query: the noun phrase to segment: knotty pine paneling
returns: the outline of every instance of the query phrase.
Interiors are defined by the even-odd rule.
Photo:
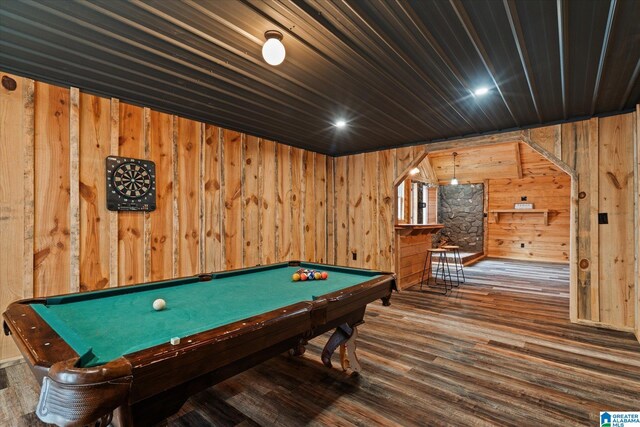
[[[177,193],[178,205],[178,276],[187,276],[197,274],[202,271],[200,264],[200,194],[200,154],[202,142],[201,126],[198,122],[178,117],[177,124],[177,147],[178,189]]]
[[[49,295],[68,291],[71,276],[70,265],[70,153],[69,137],[70,111],[69,89],[36,82],[35,89],[35,154],[34,229],[34,295]]]
[[[243,267],[243,218],[242,213],[243,209],[242,202],[242,157],[243,141],[244,135],[238,132],[225,130],[223,133],[223,182],[222,186],[223,190],[224,209],[223,222],[225,251],[226,261],[224,267],[226,269],[233,269]]]
[[[223,130],[213,125],[205,124],[204,165],[204,203],[205,207],[204,212],[205,218],[204,225],[205,229],[203,250],[204,254],[204,271],[219,271],[224,269],[224,232],[222,228],[223,208],[221,179],[222,163],[222,140]]]
[[[260,158],[261,164],[260,170],[259,195],[260,225],[260,263],[264,265],[276,262],[277,252],[277,232],[280,222],[277,216],[277,184],[277,155],[276,148],[278,144],[268,140],[262,140],[261,145],[262,150]]]
[[[378,265],[378,252],[379,248],[378,233],[378,175],[379,171],[378,158],[378,152],[364,153],[363,187],[362,202],[363,215],[368,219],[363,222],[363,229],[362,236],[363,240],[362,265],[366,268],[375,269]]]
[[[150,115],[149,131],[150,159],[155,162],[157,171],[163,171],[156,174],[156,210],[149,214],[150,228],[150,280],[155,281],[175,277],[174,265],[177,261],[175,256],[174,239],[174,215],[177,211],[174,207],[174,199],[176,195],[174,191],[174,177],[177,167],[174,157],[174,151],[177,152],[177,147],[174,138],[174,123],[173,116],[151,110]]]
[[[347,161],[348,157],[344,156],[335,158],[334,163],[334,170],[335,180],[334,184],[335,198],[335,233],[336,251],[335,249],[336,264],[341,265],[349,266],[351,261],[349,249],[349,231],[350,227],[349,216],[349,189],[347,171]],[[355,182],[352,184],[355,191],[360,191]]]
[[[80,241],[80,291],[96,290],[109,287],[110,265],[109,267],[110,252],[117,249],[111,247],[109,219],[109,212],[104,201],[106,197],[106,182],[105,175],[96,172],[105,168],[105,158],[110,155],[111,127],[111,100],[87,94],[80,94],[80,150],[83,160],[80,165],[79,175]]]
[[[490,212],[488,219],[488,256],[493,257],[552,262],[569,262],[569,254],[570,191],[571,193],[570,177],[563,173],[556,176],[536,176],[519,179],[510,179],[488,180],[488,210],[513,209],[515,203],[520,203],[522,195],[527,197],[527,202],[532,203],[536,209],[550,209],[548,226],[543,224],[541,215],[535,214],[501,214],[498,223]]]
[[[335,203],[336,199],[335,194],[335,159],[331,157],[327,157],[326,166],[326,177],[327,181],[326,192],[326,215],[327,225],[326,229],[327,235],[326,244],[327,258],[327,262],[331,264],[336,264],[336,242],[335,238],[336,228],[336,207]]]
[[[347,163],[347,177],[346,184],[348,188],[348,222],[349,226],[348,241],[348,256],[351,261],[350,265],[356,267],[364,267],[364,226],[365,222],[370,222],[369,218],[364,215],[369,213],[363,210],[363,198],[368,189],[364,187],[363,175],[365,167],[364,161],[365,159],[364,154],[348,156]]]
[[[246,136],[244,140],[244,148],[243,187],[244,246],[243,250],[244,266],[249,267],[260,264],[259,242],[260,234],[260,220],[261,212],[259,204],[259,179],[261,155],[261,139],[251,136]]]
[[[634,302],[631,276],[633,263],[628,257],[633,253],[632,240],[636,233],[632,222],[633,210],[630,191],[633,175],[633,156],[630,150],[634,143],[633,123],[637,123],[636,113],[534,129],[525,133],[534,142],[576,171],[578,176],[576,248],[578,255],[578,277],[574,302],[577,308],[577,320],[589,324],[627,330],[633,329]],[[525,251],[523,258],[536,259],[535,252],[543,259],[568,262],[570,252],[569,232],[571,224],[571,179],[558,167],[524,143],[519,145],[523,178],[518,182],[512,179],[513,199],[503,182],[494,181],[494,190],[503,190],[508,192],[491,191],[493,202],[511,205],[520,200],[522,189],[538,198],[537,207],[544,207],[540,203],[560,203],[560,198],[565,200],[551,216],[549,227],[533,224],[533,218],[523,216],[508,230],[502,230],[491,224],[493,247],[489,250],[490,254],[512,257],[514,253]],[[335,259],[337,264],[360,266],[360,258],[354,262],[350,251],[357,245],[361,251],[365,241],[354,246],[354,241],[364,237],[352,237],[351,233],[357,233],[361,223],[370,219],[355,206],[360,195],[368,193],[368,189],[352,179],[357,174],[350,169],[367,170],[363,155],[339,157],[334,160],[335,214]],[[407,147],[386,151],[392,154],[395,171],[388,167],[382,152],[378,153],[378,202],[380,215],[377,226],[380,253],[384,253],[383,245],[390,241],[391,250],[396,251],[391,220],[383,221],[380,194],[383,180],[393,180],[406,169],[420,149]],[[442,149],[519,140],[518,132],[448,142],[439,145]],[[388,266],[398,272],[394,256],[389,258],[379,257],[376,268],[384,269]],[[597,212],[608,212],[610,225],[598,225]],[[526,243],[524,250],[519,247],[521,241]],[[541,191],[532,188],[540,185]],[[558,231],[549,234],[550,229]]]
[[[576,246],[578,263],[577,276],[577,309],[579,318],[599,321],[599,304],[598,278],[599,270],[598,253],[599,227],[596,220],[598,211],[598,173],[592,173],[591,168],[595,163],[595,171],[598,171],[598,147],[599,143],[597,133],[598,119],[562,125],[561,130],[561,143],[563,147],[562,157],[573,166],[578,176],[577,189],[579,193],[577,210],[579,239]]]
[[[376,230],[378,242],[378,250],[377,267],[384,271],[393,271],[394,263],[394,237],[385,226],[385,224],[393,224],[395,216],[394,207],[394,201],[395,193],[393,183],[395,172],[394,150],[378,151],[378,194],[377,196],[378,204],[377,208],[378,218]]]
[[[327,156],[315,152],[314,178],[315,180],[313,197],[309,198],[313,203],[308,206],[313,207],[314,216],[308,215],[312,212],[310,210],[306,216],[311,217],[315,220],[315,256],[312,258],[321,262],[326,263],[328,258],[327,253],[327,232],[330,227],[327,220],[327,209],[326,207],[328,194],[327,189]]]
[[[144,215],[136,212],[119,212],[118,217],[118,285],[141,283],[145,280],[144,267],[145,259],[144,234]],[[144,113],[143,108],[123,103],[119,103],[119,122],[118,155],[124,157],[145,158],[145,145]]]
[[[292,187],[292,173],[293,165],[291,161],[291,147],[277,143],[276,152],[277,174],[276,216],[278,220],[276,224],[276,238],[277,246],[276,250],[277,254],[276,261],[281,262],[293,258],[293,251],[292,242],[294,231],[292,213],[292,204],[293,200]]]
[[[636,254],[635,277],[635,297],[636,301],[635,318],[635,333],[638,340],[640,343],[640,105],[637,105],[635,114],[636,128],[634,146],[635,172],[634,170],[635,182],[635,200],[636,204],[635,215],[635,248]]]
[[[304,167],[303,150],[297,148],[291,147],[290,159],[291,193],[290,191],[291,217],[291,248],[290,259],[304,259],[303,253],[304,249],[304,238],[303,229],[304,219],[301,214],[304,212],[304,193],[303,195],[304,188],[303,173]]]
[[[634,328],[634,284],[635,280],[634,259],[634,225],[633,216],[634,204],[633,181],[633,145],[634,121],[631,114],[599,118],[598,133],[599,142],[598,158],[599,156],[598,211],[608,213],[608,224],[599,224],[599,276],[605,280],[607,285],[599,287],[599,320],[605,324],[622,325]]]
[[[34,116],[34,81],[12,75],[1,74],[16,83],[15,90],[9,90],[0,85],[0,311],[4,311],[8,304],[17,299],[31,297],[33,293],[33,208]],[[0,361],[18,357],[19,353],[10,338],[2,336],[0,340]]]
[[[315,217],[314,213],[316,209],[315,178],[315,153],[307,151],[303,151],[302,156],[302,176],[303,182],[302,187],[302,193],[300,197],[300,204],[303,215],[303,232],[301,235],[301,248],[303,252],[301,258],[308,261],[314,259],[315,255],[317,236],[315,224]]]
[[[84,291],[213,271],[305,257],[313,261],[327,261],[327,181],[329,160],[324,156],[145,108],[91,95],[14,76],[7,76],[16,80],[16,90],[0,89],[0,246],[0,311],[14,300],[32,296],[43,296],[79,290]],[[110,154],[151,159],[157,164],[157,209],[152,213],[112,212],[106,209],[105,157]],[[0,362],[19,354],[11,339],[1,336],[0,341]],[[301,245],[306,239],[302,224],[312,224],[310,245],[303,254]],[[72,194],[78,195],[75,209]],[[305,205],[304,190],[309,192]]]

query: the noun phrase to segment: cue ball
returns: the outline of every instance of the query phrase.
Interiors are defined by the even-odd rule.
[[[166,303],[164,299],[156,299],[153,303],[153,309],[157,311],[160,311],[166,308]]]

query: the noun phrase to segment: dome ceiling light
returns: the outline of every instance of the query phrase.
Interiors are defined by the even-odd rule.
[[[266,41],[263,46],[262,51],[262,56],[267,63],[274,66],[281,64],[284,60],[286,55],[286,51],[284,46],[281,41],[283,39],[283,35],[279,31],[269,30],[264,33]]]

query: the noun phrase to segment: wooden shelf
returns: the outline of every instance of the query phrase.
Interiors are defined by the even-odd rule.
[[[548,225],[549,209],[504,209],[502,210],[492,210],[490,211],[493,215],[496,223],[499,223],[500,214],[506,214],[510,213],[512,215],[516,213],[523,214],[536,214],[541,215],[542,219],[543,219],[544,225]]]
[[[423,234],[431,234],[435,233],[441,229],[444,228],[444,224],[428,224],[424,225],[410,224],[396,224],[395,229],[397,234],[403,236]]]

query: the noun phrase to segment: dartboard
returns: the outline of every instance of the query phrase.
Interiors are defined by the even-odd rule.
[[[150,211],[155,209],[155,163],[145,160],[110,156],[106,158],[107,170],[107,205],[109,210]]]
[[[147,194],[151,187],[151,182],[149,173],[143,166],[132,163],[124,163],[117,168],[113,174],[113,185],[116,191],[123,196],[129,198],[139,198]]]

